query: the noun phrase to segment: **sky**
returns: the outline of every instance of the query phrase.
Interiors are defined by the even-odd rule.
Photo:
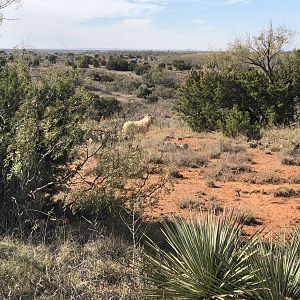
[[[300,0],[168,0],[21,0],[21,4],[11,6],[3,11],[5,18],[14,20],[4,20],[0,28],[0,48],[23,47],[37,49],[115,49],[150,49],[173,50],[224,50],[233,39],[247,33],[255,35],[271,22],[275,25],[285,25],[298,32],[300,31]],[[299,33],[290,47],[294,48],[300,48]]]

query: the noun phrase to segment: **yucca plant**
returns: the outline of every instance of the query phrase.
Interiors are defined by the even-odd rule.
[[[150,249],[145,253],[146,269],[146,282],[148,287],[144,293],[151,299],[248,299],[257,287],[255,273],[250,267],[250,259],[258,249],[258,239],[254,237],[244,242],[241,236],[243,227],[240,223],[239,214],[233,212],[216,216],[213,212],[196,220],[191,217],[188,222],[181,219],[173,219],[171,224],[164,223],[163,231],[170,251],[159,248],[153,242],[149,242]]]
[[[276,242],[272,239],[266,242],[261,241],[259,245],[259,250],[251,258],[251,266],[256,270],[255,274],[256,280],[260,282],[260,289],[255,290],[252,296],[252,299],[266,300],[288,300],[286,299],[296,300],[300,299],[300,230],[298,229],[288,238],[285,237],[282,241]]]

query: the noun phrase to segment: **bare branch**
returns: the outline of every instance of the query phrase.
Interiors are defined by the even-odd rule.
[[[284,52],[284,47],[288,45],[293,39],[295,35],[295,32],[285,26],[281,26],[274,28],[272,23],[270,23],[269,27],[261,31],[259,35],[251,38],[249,33],[244,40],[240,38],[235,40],[231,46],[231,50],[234,55],[239,59],[237,60],[249,65],[254,66],[260,70],[268,77],[272,83],[275,78],[277,69],[280,67],[280,54]]]

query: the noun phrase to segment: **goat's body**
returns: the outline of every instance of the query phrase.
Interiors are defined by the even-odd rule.
[[[142,133],[146,133],[148,130],[153,121],[153,117],[150,115],[146,115],[144,118],[138,121],[128,121],[124,123],[122,130],[123,133],[127,135],[127,134]]]

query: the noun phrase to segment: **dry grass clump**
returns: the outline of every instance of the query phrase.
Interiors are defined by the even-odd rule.
[[[252,163],[252,157],[249,153],[245,152],[240,152],[235,154],[229,153],[225,153],[223,157],[224,157],[224,160],[230,163],[232,163],[238,165],[243,165],[247,164]]]
[[[190,199],[190,198],[183,199],[177,204],[180,209],[187,209],[201,211],[199,210],[206,211],[212,211],[216,213],[224,211],[223,210],[223,206],[221,201],[218,197],[211,195],[207,195],[204,193],[200,195],[199,194],[199,198]]]
[[[212,211],[216,213],[224,211],[223,210],[223,205],[221,201],[218,197],[210,195],[206,198],[205,206],[208,211]]]
[[[204,177],[208,180],[214,180],[235,181],[239,175],[243,173],[247,173],[252,171],[251,166],[249,166],[249,162],[251,161],[250,156],[245,153],[241,153],[235,155],[231,154],[227,154],[224,159],[226,161],[222,161],[215,165],[209,168],[205,173]]]
[[[208,187],[213,188],[217,188],[218,187],[214,181],[212,180],[208,180],[206,183]]]
[[[300,166],[300,149],[299,144],[297,148],[295,145],[295,147],[287,149],[288,150],[283,151],[283,153],[281,157],[281,160],[282,164],[289,165],[291,165]]]
[[[99,238],[84,244],[77,243],[73,241],[60,242],[56,244],[49,245],[45,244],[30,244],[8,238],[4,238],[0,242],[0,299],[81,299],[85,300],[96,299],[137,299],[137,294],[134,288],[135,280],[132,275],[131,257],[132,249],[120,239],[111,236],[108,238]]]
[[[204,177],[208,180],[212,180],[219,181],[223,180],[224,181],[235,181],[237,180],[237,176],[244,172],[245,170],[244,166],[239,167],[239,166],[228,164],[222,162],[210,168],[205,172]]]
[[[242,208],[240,208],[239,213],[239,217],[240,223],[244,224],[245,225],[251,226],[261,224],[261,221],[257,220],[254,213],[250,208],[246,207]]]
[[[208,160],[205,154],[192,150],[186,149],[182,149],[184,150],[178,151],[173,156],[175,164],[179,167],[196,168],[202,167],[208,164]]]
[[[277,197],[287,197],[300,196],[300,189],[296,189],[287,187],[283,187],[278,189],[274,192],[274,196]]]
[[[263,136],[262,143],[265,144],[269,144],[273,146],[274,147],[291,146],[292,142],[299,141],[300,141],[300,128],[292,128],[289,127],[285,128],[278,128],[268,129],[263,131]]]
[[[182,173],[181,174],[179,170],[171,170],[173,171],[169,171],[171,172],[169,173],[171,177],[175,178],[180,179],[184,178],[184,175]]]
[[[205,152],[197,151],[189,148],[187,144],[178,145],[170,141],[164,141],[159,147],[160,156],[163,161],[168,164],[175,166],[179,168],[183,167],[188,168],[197,168],[202,167],[208,164],[208,158]]]
[[[221,139],[219,141],[205,145],[205,150],[207,154],[210,159],[216,159],[220,158],[223,153],[238,154],[236,153],[244,152],[247,150],[244,146],[237,144],[237,142],[230,140],[225,140]]]
[[[187,199],[183,199],[177,204],[180,209],[187,209],[194,210],[192,209],[200,210],[204,205],[203,201],[199,199],[195,199],[185,198]]]
[[[300,184],[300,173],[296,173],[296,174],[290,176],[289,179],[289,183],[294,184]]]
[[[249,177],[244,180],[252,184],[278,184],[286,182],[286,180],[275,173],[257,173],[257,174],[249,176]]]
[[[247,149],[243,146],[239,144],[234,141],[230,140],[221,140],[219,143],[219,145],[221,153],[227,153],[236,154],[241,152],[245,152],[246,150]]]

